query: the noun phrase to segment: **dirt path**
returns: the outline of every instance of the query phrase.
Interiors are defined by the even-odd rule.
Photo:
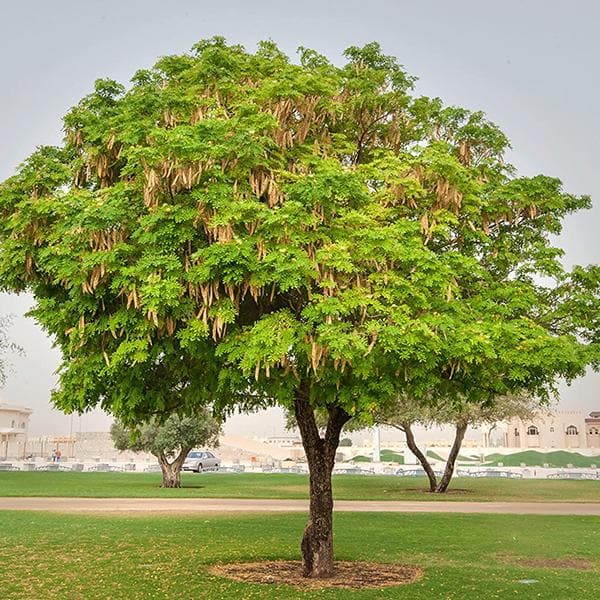
[[[262,512],[308,512],[308,502],[303,500],[255,499],[192,499],[146,498],[49,498],[32,497],[18,498],[2,497],[0,501],[0,510],[26,510],[71,513],[133,514],[145,515],[159,513],[168,514],[224,513],[241,512],[249,513]],[[360,512],[399,512],[422,513],[431,512],[448,513],[528,514],[549,515],[583,515],[600,516],[600,503],[561,503],[437,501],[433,502],[405,501],[336,501],[335,510],[339,512],[355,511]]]

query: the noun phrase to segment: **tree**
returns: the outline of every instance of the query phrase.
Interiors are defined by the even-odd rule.
[[[456,402],[445,402],[429,405],[406,398],[402,398],[394,405],[387,407],[387,412],[376,417],[377,421],[382,425],[393,427],[403,432],[406,437],[407,446],[421,464],[429,480],[429,491],[435,493],[445,493],[451,481],[456,463],[467,428],[471,425],[492,424],[515,417],[526,418],[532,416],[541,407],[533,398],[515,395],[497,398],[487,403],[480,404],[468,401]],[[454,439],[444,469],[443,475],[439,481],[426,455],[418,446],[412,429],[415,424],[428,425],[452,425],[455,430]]]
[[[169,412],[190,413],[214,396],[223,412],[277,403],[295,412],[310,470],[310,516],[301,544],[304,574],[324,578],[333,572],[332,494],[331,473],[343,425],[405,394],[425,401],[433,389],[449,401],[458,396],[478,404],[515,391],[548,398],[559,376],[571,380],[597,361],[598,269],[588,268],[566,273],[548,236],[558,233],[563,216],[589,205],[589,198],[566,194],[558,180],[546,176],[518,177],[503,156],[509,141],[482,113],[444,106],[439,99],[413,97],[413,79],[374,43],[345,51],[346,64],[339,68],[314,51],[302,48],[296,65],[268,41],[253,54],[216,38],[196,44],[190,54],[162,57],[153,68],[136,72],[129,89],[106,79],[65,116],[66,141],[60,148],[39,148],[0,189],[0,283],[5,290],[32,292],[38,303],[31,313],[54,338],[65,356],[53,403],[67,411],[98,405],[130,422]],[[320,432],[314,410],[327,414],[327,424]]]
[[[129,427],[118,421],[114,422],[111,427],[111,436],[117,450],[131,450],[135,452],[148,452],[157,457],[162,472],[163,480],[162,487],[169,488],[181,488],[180,474],[183,463],[188,454],[194,447],[201,446],[217,447],[221,430],[221,423],[211,415],[206,408],[191,417],[180,417],[175,414],[170,416],[162,424],[155,418],[145,423],[135,427]]]

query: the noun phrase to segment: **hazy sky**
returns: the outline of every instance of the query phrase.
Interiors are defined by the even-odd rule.
[[[502,2],[462,1],[307,0],[303,2],[280,0],[230,0],[226,3],[200,0],[85,0],[6,0],[0,3],[0,180],[12,174],[15,168],[37,145],[61,142],[61,116],[92,88],[95,78],[110,77],[126,83],[136,69],[150,66],[161,55],[187,51],[198,39],[221,35],[252,50],[258,40],[270,38],[291,55],[299,45],[311,47],[337,61],[345,47],[377,40],[387,54],[395,55],[410,73],[419,76],[418,92],[441,97],[447,102],[485,111],[511,138],[514,149],[510,158],[524,174],[544,173],[562,178],[568,191],[589,194],[599,199],[592,210],[569,219],[560,240],[568,264],[599,262],[600,188],[597,163],[600,150],[598,59],[600,55],[600,7],[596,1],[506,0]],[[68,433],[71,419],[49,408],[49,396],[59,355],[33,321],[22,316],[31,302],[30,297],[0,296],[0,314],[13,313],[15,317],[10,336],[26,350],[25,358],[12,358],[13,370],[1,395],[4,401],[28,405],[34,409],[31,434]],[[600,376],[590,375],[564,391],[561,404],[568,409],[600,409]],[[279,419],[277,417],[235,418],[228,430],[271,434],[279,430]],[[95,430],[105,428],[109,420],[96,414],[73,419],[73,429]]]

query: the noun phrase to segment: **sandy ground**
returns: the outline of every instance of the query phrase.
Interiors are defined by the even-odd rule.
[[[174,514],[284,512],[307,512],[309,503],[305,500],[253,499],[199,499],[141,498],[86,498],[32,497],[18,498],[2,497],[0,501],[0,510],[26,510],[68,513],[133,514],[146,515],[159,513],[166,514]],[[549,515],[583,515],[600,516],[600,503],[544,503],[522,502],[474,502],[462,501],[458,502],[440,501],[431,502],[407,501],[336,501],[335,510],[339,512],[392,512],[425,513],[431,512],[446,513],[528,514]]]

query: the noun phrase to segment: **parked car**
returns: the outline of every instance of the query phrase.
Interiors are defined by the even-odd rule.
[[[182,466],[182,470],[187,471],[193,471],[199,473],[203,471],[215,471],[219,469],[221,462],[221,460],[212,453],[207,451],[201,451],[192,450],[188,454]]]

